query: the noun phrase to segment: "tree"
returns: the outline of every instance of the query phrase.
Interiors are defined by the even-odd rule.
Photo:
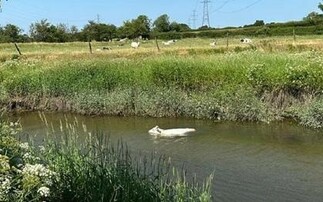
[[[137,36],[141,36],[145,37],[149,36],[150,30],[150,20],[147,16],[143,15],[139,15],[133,22],[134,30],[134,34]]]
[[[54,35],[56,31],[56,27],[47,22],[47,19],[44,19],[39,22],[33,23],[32,23],[30,27],[30,35],[35,41],[40,42],[55,42],[54,37]]]
[[[178,23],[174,21],[174,23],[173,21],[170,25],[170,31],[182,32],[190,30],[190,27],[186,24],[182,23]]]
[[[265,24],[263,20],[256,20],[254,24],[252,25],[255,26],[264,26]]]
[[[319,24],[317,23],[322,20],[322,18],[319,13],[315,12],[313,12],[309,13],[305,18],[304,16],[303,20],[308,22],[313,25]]]
[[[318,7],[322,12],[323,10],[323,4],[321,3],[319,3]]]
[[[18,27],[14,25],[10,24],[7,24],[6,26],[2,28],[0,33],[1,37],[1,41],[4,42],[19,42],[23,39],[22,38],[21,34],[20,34],[22,30]]]
[[[164,14],[160,16],[153,22],[154,30],[154,31],[159,32],[166,32],[170,31],[170,25],[169,16],[166,14]]]
[[[96,23],[93,21],[89,21],[89,23],[88,24],[84,26],[83,31],[82,29],[83,40],[88,40],[105,41],[109,40],[115,37],[116,33],[116,29],[117,29],[115,25],[109,24],[100,23]]]
[[[64,24],[58,24],[57,26],[53,25],[50,23],[45,19],[44,19],[39,22],[38,22],[31,24],[30,29],[30,35],[33,40],[39,42],[65,42],[70,41],[70,37],[69,35],[70,29]]]
[[[124,21],[123,25],[118,29],[118,34],[120,38],[128,37],[129,38],[136,38],[140,36],[144,37],[148,37],[150,32],[150,20],[147,16],[143,15],[140,15],[135,19]]]

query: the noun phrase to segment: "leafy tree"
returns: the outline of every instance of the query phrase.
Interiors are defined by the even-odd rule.
[[[312,12],[310,13],[305,17],[302,19],[305,21],[310,23],[308,24],[315,25],[316,25],[322,22],[323,20],[323,16],[320,14],[316,12]]]
[[[323,4],[321,3],[319,3],[318,7],[322,12],[323,10]]]
[[[154,31],[159,32],[166,32],[170,31],[170,25],[169,16],[166,14],[164,14],[160,16],[153,22],[154,30]]]
[[[30,36],[36,41],[45,41],[49,40],[50,37],[47,35],[49,35],[50,23],[46,21],[48,20],[46,19],[44,19],[39,22],[33,23],[32,23],[30,27]]]
[[[147,16],[143,15],[141,15],[137,17],[138,18],[132,21],[134,28],[134,35],[139,36],[148,36],[150,32],[150,20]]]
[[[100,23],[96,23],[93,21],[89,21],[89,23],[82,29],[83,40],[89,40],[104,41],[112,39],[116,34],[116,29],[117,29],[115,25],[109,24]]]
[[[56,26],[56,31],[54,33],[54,38],[56,42],[65,42],[70,41],[70,36],[71,38],[70,34],[69,36],[70,30],[66,24],[61,23]]]
[[[123,25],[118,29],[118,36],[121,38],[127,37],[130,38],[135,38],[140,36],[147,37],[149,36],[150,30],[150,20],[147,16],[143,15],[140,15],[135,19],[124,21]]]
[[[58,24],[57,26],[53,25],[50,23],[45,19],[44,19],[39,22],[38,22],[31,24],[30,29],[30,35],[34,41],[41,42],[65,42],[70,41],[70,34],[69,36],[70,29],[64,24]]]
[[[256,20],[254,24],[252,25],[255,26],[264,26],[265,24],[263,20]]]
[[[174,31],[179,32],[189,31],[190,29],[190,27],[186,24],[182,23],[172,22],[170,25],[170,31]]]
[[[7,24],[5,27],[1,28],[0,33],[0,38],[1,42],[21,42],[22,38],[21,33],[22,30],[18,27],[16,26],[11,24]]]

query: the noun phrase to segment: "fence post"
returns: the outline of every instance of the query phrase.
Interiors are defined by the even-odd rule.
[[[22,54],[17,44],[15,42],[14,44],[16,49],[20,56],[21,54],[22,56]]]
[[[227,32],[226,35],[226,47],[228,51],[229,48],[229,32]]]
[[[155,41],[158,51],[160,51],[159,45],[158,44],[157,37],[155,37]]]
[[[91,41],[88,42],[89,48],[89,50],[91,54],[93,53],[92,50]]]

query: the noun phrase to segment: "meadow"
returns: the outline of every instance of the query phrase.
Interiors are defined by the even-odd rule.
[[[323,101],[322,97],[323,83],[322,55],[323,45],[319,36],[297,36],[296,38],[288,37],[253,38],[250,44],[240,44],[240,38],[203,39],[199,38],[178,40],[175,44],[164,46],[159,39],[159,51],[154,40],[141,41],[141,46],[137,49],[131,49],[129,41],[124,44],[116,41],[110,42],[91,42],[92,53],[90,53],[89,44],[80,42],[56,44],[40,43],[18,44],[23,55],[18,55],[13,44],[1,44],[0,65],[0,100],[2,108],[9,111],[16,110],[42,110],[75,112],[84,114],[105,115],[168,117],[188,117],[202,119],[241,121],[259,121],[263,122],[278,121],[285,119],[292,119],[308,127],[319,128],[323,127]],[[209,45],[214,39],[218,43],[214,48]],[[103,47],[108,47],[112,50],[104,50]]]

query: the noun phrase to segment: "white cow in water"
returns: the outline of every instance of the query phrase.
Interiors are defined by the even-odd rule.
[[[193,128],[184,128],[166,129],[162,129],[157,126],[156,126],[148,131],[149,134],[158,137],[156,136],[167,137],[178,137],[187,136],[188,134],[189,133],[197,131]]]

